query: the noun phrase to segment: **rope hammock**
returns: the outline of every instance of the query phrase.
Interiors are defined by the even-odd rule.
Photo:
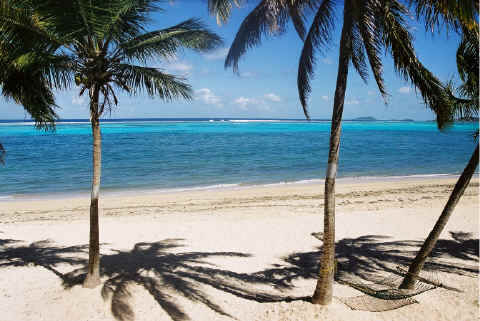
[[[412,276],[416,280],[413,289],[398,289],[405,276],[410,274],[407,269],[397,266],[396,269],[398,274],[394,274],[386,278],[373,283],[368,284],[348,281],[349,280],[336,279],[337,283],[349,286],[363,293],[363,295],[352,297],[335,297],[353,310],[360,310],[374,312],[389,311],[419,302],[412,297],[437,288],[442,288],[453,291],[462,292],[461,290],[444,284],[439,281],[436,273],[430,272],[422,272],[423,276]],[[314,237],[323,241],[323,232],[310,233]],[[334,265],[335,274],[338,274],[338,262],[335,258]]]
[[[342,280],[337,280],[338,283],[349,286],[365,294],[364,295],[342,298],[336,297],[342,302],[354,310],[360,310],[374,312],[388,311],[416,303],[419,303],[413,297],[430,290],[440,287],[449,290],[460,292],[460,290],[443,284],[437,280],[426,277],[414,276],[417,280],[413,289],[400,289],[398,288],[402,280],[409,272],[400,267],[396,267],[400,275],[395,275],[380,281],[376,284],[374,283],[370,284],[358,283]]]

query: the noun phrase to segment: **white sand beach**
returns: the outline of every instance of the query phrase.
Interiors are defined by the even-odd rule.
[[[0,319],[5,321],[76,320],[376,320],[477,320],[479,316],[478,273],[479,182],[475,177],[458,205],[425,269],[426,275],[462,292],[436,288],[416,296],[417,303],[390,311],[374,312],[353,310],[342,302],[344,298],[363,295],[347,285],[334,284],[334,302],[328,307],[313,305],[304,299],[313,293],[322,241],[311,235],[323,230],[323,184],[293,184],[167,193],[130,193],[102,196],[100,225],[102,285],[92,290],[77,284],[88,259],[89,197],[0,202]],[[425,178],[340,181],[337,186],[336,249],[340,272],[346,277],[364,283],[394,276],[396,266],[407,266],[439,216],[457,179],[450,178]],[[365,304],[375,306],[376,302],[367,300]]]

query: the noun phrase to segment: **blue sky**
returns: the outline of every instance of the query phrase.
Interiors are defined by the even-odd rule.
[[[241,8],[235,9],[232,17],[226,25],[218,26],[214,17],[208,16],[206,0],[178,0],[164,4],[165,12],[153,15],[152,29],[159,29],[171,26],[192,17],[200,18],[213,31],[219,34],[225,41],[224,47],[208,54],[201,54],[185,51],[172,61],[153,61],[152,65],[166,70],[171,73],[186,76],[194,91],[194,98],[191,102],[179,101],[167,103],[159,99],[151,99],[146,96],[131,97],[122,94],[117,108],[107,118],[217,117],[234,118],[303,118],[296,85],[296,74],[302,43],[290,25],[287,33],[279,37],[265,39],[262,45],[249,51],[240,62],[240,75],[233,74],[232,70],[223,68],[224,58],[239,26],[257,1],[250,1]],[[372,76],[366,85],[350,67],[344,113],[344,119],[366,116],[371,116],[381,119],[396,119],[411,118],[417,120],[431,120],[435,117],[423,104],[420,96],[394,72],[391,58],[386,56],[384,60],[384,79],[390,98],[386,106],[380,96]],[[431,35],[425,32],[423,26],[412,20],[411,26],[415,36],[415,46],[419,59],[442,80],[456,78],[455,52],[460,38],[455,33]],[[330,118],[331,114],[337,71],[338,44],[341,22],[338,18],[337,31],[326,56],[317,56],[316,76],[312,84],[313,89],[309,102],[311,118]],[[62,119],[77,118],[89,118],[87,96],[79,97],[76,89],[65,92],[58,92],[56,96],[57,103],[60,107],[58,113]],[[0,104],[0,119],[21,119],[28,118],[22,107],[1,99]]]

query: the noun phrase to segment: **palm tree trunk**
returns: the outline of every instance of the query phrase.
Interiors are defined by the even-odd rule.
[[[325,181],[324,206],[324,223],[323,248],[320,265],[319,278],[312,299],[312,303],[316,304],[327,305],[331,303],[332,297],[334,274],[335,244],[335,181],[337,170],[339,152],[341,129],[341,123],[347,82],[349,59],[349,53],[351,49],[350,31],[351,27],[348,19],[343,22],[342,35],[340,44],[339,63],[331,126],[331,130],[328,161]]]
[[[101,135],[98,110],[99,92],[95,87],[90,97],[91,119],[93,142],[93,173],[91,193],[90,218],[89,258],[87,275],[82,286],[89,288],[93,288],[100,284],[100,266],[99,243],[99,212],[98,207],[100,186],[101,170]]]
[[[476,148],[463,172],[457,182],[439,218],[410,266],[407,274],[401,283],[400,288],[407,289],[411,289],[415,286],[416,277],[422,269],[427,258],[433,249],[439,237],[447,223],[455,207],[462,196],[472,177],[479,163],[479,143]]]

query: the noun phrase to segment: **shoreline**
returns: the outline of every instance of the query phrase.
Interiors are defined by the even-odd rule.
[[[216,321],[239,320],[277,321],[296,320],[379,320],[411,321],[418,319],[445,321],[456,320],[463,321],[479,319],[478,280],[479,179],[475,176],[442,233],[434,254],[425,266],[425,276],[463,290],[455,292],[440,288],[423,293],[414,298],[419,302],[394,310],[382,312],[354,311],[344,303],[363,294],[351,287],[334,282],[334,294],[336,298],[328,309],[304,301],[291,299],[311,296],[315,288],[322,242],[315,237],[323,228],[323,183],[286,184],[244,188],[149,194],[139,192],[123,196],[101,196],[100,204],[101,285],[92,291],[72,282],[84,273],[88,261],[89,197],[59,200],[3,202],[0,208],[1,257],[0,305],[9,307],[2,317],[5,321],[72,320],[118,321],[112,313],[119,303],[131,310],[138,320],[157,321],[172,320],[172,312],[162,299],[167,298],[190,319]],[[380,180],[362,179],[350,181],[340,180],[336,188],[336,256],[345,278],[365,285],[391,276],[398,265],[406,269],[440,214],[457,178],[414,177],[407,179]],[[376,302],[366,301],[366,307]],[[279,298],[270,301],[261,298]]]
[[[479,179],[475,176],[441,235],[436,250],[425,266],[424,276],[461,289],[461,293],[439,288],[417,295],[415,304],[384,312],[354,311],[345,303],[364,294],[344,284],[333,283],[335,299],[327,309],[296,298],[310,297],[315,289],[322,242],[315,236],[323,230],[323,183],[290,184],[163,193],[131,193],[125,196],[105,195],[100,198],[100,223],[101,285],[92,291],[73,282],[85,273],[88,259],[89,211],[89,194],[82,198],[32,201],[2,202],[0,209],[0,263],[2,275],[0,279],[0,305],[10,307],[2,317],[6,321],[69,320],[116,321],[113,312],[118,306],[127,307],[138,320],[159,321],[176,319],[169,306],[164,304],[166,298],[188,317],[182,319],[218,321],[239,320],[277,321],[312,320],[412,321],[419,319],[446,321],[455,320],[464,321],[477,320],[479,316],[478,279]],[[344,278],[364,285],[391,277],[397,266],[406,269],[442,211],[456,181],[456,177],[430,177],[399,179],[373,179],[340,180],[336,187],[336,256]],[[366,310],[376,301],[364,301]]]
[[[218,184],[203,186],[176,187],[170,188],[149,188],[141,187],[119,188],[105,188],[101,187],[100,193],[101,197],[128,197],[139,193],[151,195],[160,194],[165,194],[188,193],[198,191],[214,191],[251,189],[268,187],[304,185],[313,185],[324,184],[324,178],[308,179],[296,181],[284,181],[269,183],[250,184],[248,183],[232,183]],[[337,184],[360,184],[368,182],[381,182],[414,181],[444,179],[458,179],[459,174],[414,174],[410,175],[374,176],[340,177],[336,179]],[[82,199],[90,196],[90,190],[83,189],[74,191],[62,192],[30,193],[0,195],[0,204],[14,202],[27,202],[32,201],[55,200]],[[479,173],[475,173],[473,179],[479,178]]]
[[[100,198],[100,216],[104,218],[113,217],[130,217],[134,219],[139,216],[157,219],[164,216],[205,215],[224,215],[240,211],[246,215],[257,215],[259,208],[263,214],[268,213],[275,215],[279,210],[294,213],[313,214],[317,215],[323,212],[324,188],[323,182],[302,182],[304,183],[274,184],[257,186],[217,188],[213,190],[203,189],[162,192],[154,191],[148,192],[136,190],[125,193],[103,193]],[[374,179],[339,179],[336,188],[336,207],[338,213],[360,211],[373,212],[388,208],[399,209],[413,207],[429,208],[438,207],[439,212],[446,202],[457,180],[456,176],[415,177],[406,178]],[[9,223],[35,221],[55,221],[88,220],[90,196],[88,193],[68,198],[48,198],[32,200],[20,199],[1,202],[0,215],[0,223]],[[473,178],[462,200],[470,204],[478,202],[478,190],[479,180],[478,176]]]

